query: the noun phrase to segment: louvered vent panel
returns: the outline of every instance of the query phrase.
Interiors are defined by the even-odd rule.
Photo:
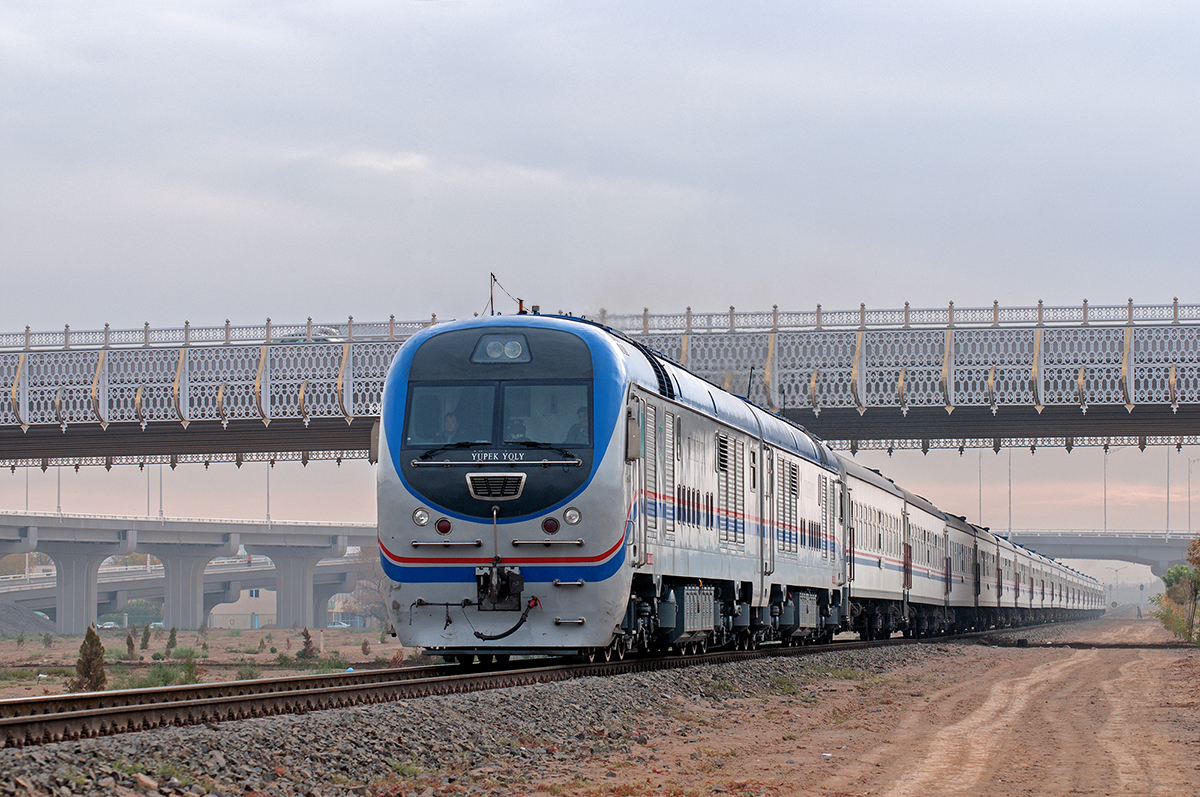
[[[498,501],[513,500],[520,497],[525,481],[526,475],[506,473],[502,474],[489,473],[466,475],[471,496],[479,500]]]

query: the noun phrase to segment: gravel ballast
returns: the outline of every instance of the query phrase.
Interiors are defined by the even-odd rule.
[[[818,695],[836,672],[855,671],[867,676],[920,665],[934,658],[966,656],[977,643],[966,641],[827,652],[809,656],[766,658],[747,662],[572,681],[204,726],[166,729],[20,749],[0,750],[0,792],[20,794],[31,791],[65,797],[76,794],[183,793],[324,795],[399,791],[414,795],[510,793],[512,786],[570,772],[572,763],[608,753],[631,753],[635,747],[648,745],[670,725],[672,735],[689,734],[686,705],[712,708],[726,701],[766,695]],[[1051,637],[1055,629],[1019,631],[1031,640]]]

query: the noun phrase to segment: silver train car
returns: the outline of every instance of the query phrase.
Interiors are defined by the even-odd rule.
[[[828,640],[839,631],[856,631],[864,640],[902,633],[917,636],[1094,616],[1103,612],[1103,591],[1096,581],[945,512],[852,460],[838,455],[802,428],[723,390],[624,335],[580,319],[519,314],[432,326],[405,342],[386,377],[377,446],[378,525],[381,563],[390,580],[389,613],[399,641],[466,662],[535,653],[611,658],[637,651],[701,652],[711,646],[752,647],[769,640],[789,644]]]

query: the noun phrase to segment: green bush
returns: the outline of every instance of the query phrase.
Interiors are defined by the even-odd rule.
[[[249,662],[241,665],[237,668],[236,675],[236,680],[251,680],[258,679],[261,674],[259,668]]]
[[[154,652],[152,655],[152,659],[157,662],[162,662],[165,658],[164,653],[160,652]]]

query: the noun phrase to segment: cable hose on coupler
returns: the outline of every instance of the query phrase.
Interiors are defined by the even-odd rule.
[[[540,607],[540,601],[536,596],[532,596],[516,624],[508,630],[496,635],[488,635],[478,631],[474,631],[474,636],[481,640],[489,641],[498,640],[505,638],[516,632],[526,621],[530,612],[535,606]]]

